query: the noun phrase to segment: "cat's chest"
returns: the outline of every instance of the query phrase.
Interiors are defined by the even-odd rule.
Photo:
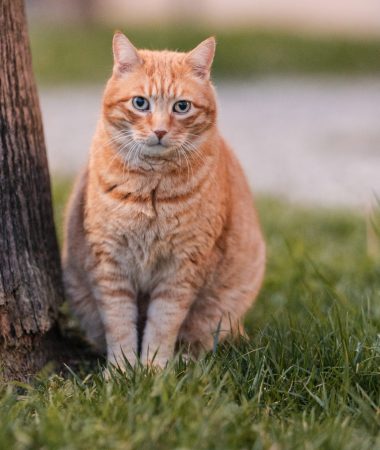
[[[173,257],[173,253],[174,245],[178,231],[178,220],[173,217],[167,217],[160,211],[158,206],[154,206],[150,204],[140,205],[132,204],[125,208],[124,214],[118,224],[118,234],[122,236],[123,247],[121,250],[125,258],[128,262],[144,269],[155,266],[157,262],[169,259]]]
[[[116,242],[120,246],[116,249],[119,261],[128,271],[133,270],[138,278],[138,273],[151,274],[160,272],[162,268],[176,266],[184,259],[199,255],[201,253],[208,253],[213,244],[213,226],[216,219],[209,208],[202,208],[202,197],[200,193],[198,195],[186,197],[186,201],[179,202],[160,197],[154,198],[155,195],[145,196],[145,201],[141,201],[137,196],[128,196],[123,203],[118,205],[118,209],[113,208],[109,218],[104,217],[107,234],[117,236]]]

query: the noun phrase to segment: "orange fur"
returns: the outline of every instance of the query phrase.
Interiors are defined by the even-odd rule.
[[[75,186],[68,209],[63,260],[66,291],[73,310],[77,314],[89,340],[100,349],[106,350],[109,363],[119,363],[124,355],[133,365],[139,354],[142,362],[163,366],[171,358],[178,342],[188,344],[193,354],[212,348],[215,334],[221,339],[228,335],[241,333],[243,316],[258,294],[265,270],[265,246],[247,182],[236,158],[219,133],[216,123],[216,103],[214,89],[209,79],[215,44],[211,37],[189,53],[136,50],[121,32],[114,36],[114,70],[104,92],[103,111],[92,145],[89,164]],[[149,103],[149,111],[136,109],[134,97],[144,97]],[[178,113],[173,105],[182,100],[190,102],[190,111]]]

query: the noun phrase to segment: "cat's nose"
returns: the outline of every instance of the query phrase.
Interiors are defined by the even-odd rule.
[[[154,132],[160,141],[167,133],[167,131],[165,130],[155,130]]]

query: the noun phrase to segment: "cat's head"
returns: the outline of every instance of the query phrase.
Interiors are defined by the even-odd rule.
[[[207,133],[214,128],[216,117],[216,104],[214,90],[210,80],[210,72],[215,50],[215,40],[211,37],[202,42],[194,49],[187,53],[160,51],[137,50],[122,33],[116,32],[113,41],[114,65],[113,74],[107,85],[104,96],[103,118],[115,148],[129,160],[171,158],[186,156],[196,151],[202,141],[207,137]]]

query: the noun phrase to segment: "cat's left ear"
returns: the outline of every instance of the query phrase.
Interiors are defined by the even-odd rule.
[[[118,31],[114,33],[113,42],[114,68],[118,73],[123,73],[130,72],[137,65],[141,63],[139,55],[137,50],[125,35]]]
[[[216,42],[214,37],[211,37],[201,42],[198,46],[188,53],[187,58],[188,63],[189,63],[196,75],[203,79],[209,79],[210,75],[211,66],[213,61],[215,52]]]

